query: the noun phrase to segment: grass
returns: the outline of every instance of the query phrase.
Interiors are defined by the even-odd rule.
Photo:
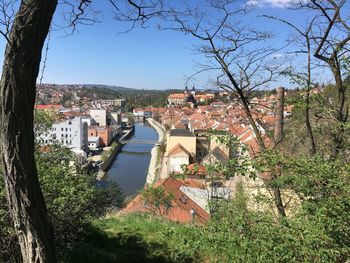
[[[175,240],[171,238],[167,238],[167,233],[176,228],[176,232],[181,236],[186,236],[187,231],[193,231],[195,228],[191,226],[178,224],[147,214],[130,214],[130,215],[97,220],[89,227],[84,242],[65,259],[64,262],[82,262],[86,263],[111,262],[125,263],[132,262],[154,263],[191,262],[201,262],[198,255],[184,254],[184,250],[179,248],[179,243]]]

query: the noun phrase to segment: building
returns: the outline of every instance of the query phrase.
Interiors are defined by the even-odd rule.
[[[154,187],[162,186],[166,193],[174,197],[171,202],[171,206],[161,215],[172,221],[184,223],[195,223],[203,225],[209,220],[210,216],[207,207],[207,202],[208,198],[202,193],[206,193],[205,186],[196,180],[187,180],[181,181],[171,177],[170,177],[165,180],[158,181]],[[144,202],[141,195],[139,195],[130,202],[127,205],[122,211],[122,213],[143,212],[151,212],[150,207],[147,203]]]
[[[194,134],[188,130],[186,129],[173,129],[172,131],[171,129],[167,136],[167,149],[166,151],[167,155],[172,151],[174,147],[175,147],[179,144],[190,153],[192,157],[196,157],[196,138]]]
[[[90,150],[93,150],[99,148],[101,145],[102,147],[102,141],[100,137],[93,136],[89,136],[88,139],[88,146]]]
[[[122,121],[122,118],[121,113],[117,112],[112,112],[109,114],[110,124],[111,126],[116,125],[121,125]]]
[[[173,106],[181,106],[185,104],[185,94],[179,93],[173,93],[169,95],[167,99],[168,105]]]
[[[107,126],[107,111],[105,110],[90,110],[90,115],[95,121],[97,126]]]
[[[37,104],[36,106],[35,104],[35,109],[40,110],[51,110],[59,112],[63,112],[65,109],[62,105],[58,104],[46,104],[48,105],[41,104]]]
[[[133,110],[133,116],[136,117],[141,117],[148,118],[152,117],[153,113],[152,113],[151,109],[143,108],[136,108],[134,109]]]
[[[102,126],[89,126],[88,129],[88,136],[91,137],[99,137],[101,138],[101,142],[100,146],[109,146],[111,141],[113,137],[113,131],[110,127]]]
[[[183,172],[182,168],[183,166],[187,166],[190,162],[191,155],[181,144],[177,144],[176,146],[171,149],[168,153],[169,167],[168,165],[169,171],[169,172],[173,174],[176,173],[181,173]]]
[[[193,87],[191,91],[188,90],[188,87],[186,87],[183,93],[173,93],[168,96],[167,101],[168,105],[171,106],[183,106],[187,104],[192,105],[197,105],[197,103],[204,103],[202,104],[208,103],[212,100],[214,99],[214,94],[210,93],[196,92],[196,90],[194,86]]]
[[[61,122],[55,123],[53,124],[51,129],[46,133],[40,135],[38,139],[44,145],[57,143],[70,148],[73,152],[84,155],[86,150],[88,149],[88,133],[87,123],[83,121],[83,117],[76,117],[72,118],[69,118]]]

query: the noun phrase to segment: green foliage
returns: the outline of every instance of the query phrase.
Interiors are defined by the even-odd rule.
[[[108,209],[113,205],[122,206],[122,198],[119,189],[114,185],[110,185],[105,188],[97,188],[95,185],[95,174],[90,174],[80,168],[70,163],[70,159],[67,160],[68,152],[64,153],[65,149],[55,145],[48,153],[37,153],[37,165],[40,181],[48,209],[50,218],[54,226],[57,247],[60,254],[64,254],[66,250],[73,248],[81,240],[80,236],[83,231],[85,226],[95,218],[104,215]]]
[[[157,214],[166,214],[171,206],[171,203],[174,198],[174,197],[171,193],[167,193],[164,188],[164,187],[160,186],[156,187],[151,186],[147,186],[146,188],[140,191],[141,197],[145,204],[145,207],[149,209],[153,212]]]
[[[73,155],[69,150],[58,145],[52,145],[48,151],[43,152],[37,151],[36,156],[37,166],[40,182],[46,202],[49,217],[53,224],[57,249],[60,257],[62,256],[81,243],[83,234],[87,225],[94,219],[104,215],[108,209],[116,206],[121,207],[123,202],[121,193],[118,187],[112,184],[104,188],[97,188],[95,185],[95,174],[90,174],[86,171],[72,164]],[[0,261],[10,259],[20,258],[19,249],[6,204],[3,181],[1,179],[0,189]]]
[[[35,118],[34,131],[36,136],[44,133],[48,131],[52,126],[54,123],[57,113],[56,111],[52,110],[35,110],[34,114]]]
[[[197,262],[204,262],[198,253],[191,250],[187,250],[186,247],[191,247],[191,244],[184,245],[184,241],[187,235],[195,232],[195,227],[177,224],[158,217],[153,216],[149,213],[146,214],[133,214],[100,220],[94,221],[88,230],[87,234],[86,241],[69,255],[64,262],[72,262],[97,263],[102,262],[145,263],[174,263]],[[168,238],[177,232],[179,238]]]
[[[217,208],[213,214],[207,226],[202,226],[178,224],[146,214],[131,214],[126,216],[104,220],[95,221],[90,231],[87,242],[72,254],[71,262],[215,262],[345,262],[350,256],[349,240],[347,226],[348,218],[340,218],[339,215],[345,216],[347,207],[343,206],[336,209],[335,213],[325,216],[323,206],[311,216],[304,207],[294,217],[277,220],[274,215],[263,211],[251,211],[249,207],[247,195],[239,184],[234,200],[217,202]],[[332,204],[326,209],[328,214],[339,203],[337,202]],[[342,236],[333,231],[329,232],[330,228],[342,229]],[[103,240],[102,244],[98,243]]]

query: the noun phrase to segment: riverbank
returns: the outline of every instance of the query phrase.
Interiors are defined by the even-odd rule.
[[[121,136],[120,140],[117,141],[117,145],[116,145],[112,147],[105,147],[108,148],[109,153],[105,160],[100,164],[100,168],[96,179],[98,180],[102,180],[106,175],[109,168],[114,160],[116,156],[123,146],[123,145],[118,142],[120,141],[129,138],[134,131],[134,127],[131,128],[133,129],[128,130],[127,129],[125,134]]]
[[[147,176],[146,181],[147,184],[152,185],[155,181],[159,179],[159,168],[161,167],[163,156],[163,150],[165,146],[166,142],[166,134],[165,129],[162,124],[156,121],[152,118],[147,119],[147,120],[151,126],[155,129],[159,136],[158,143],[152,148],[151,153],[151,158],[150,162]]]

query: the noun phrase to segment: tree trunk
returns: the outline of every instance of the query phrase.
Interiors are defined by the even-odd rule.
[[[339,67],[339,63],[331,59],[328,63],[332,71],[335,81],[335,85],[337,89],[338,93],[338,101],[339,105],[334,118],[338,121],[337,127],[338,126],[335,130],[332,135],[333,143],[333,147],[331,155],[331,159],[337,158],[343,147],[345,132],[344,125],[347,120],[347,110],[345,106],[346,96],[346,87],[344,86]]]
[[[277,92],[276,105],[276,117],[274,133],[274,140],[275,146],[281,141],[283,137],[284,117],[284,89],[283,87],[279,87],[276,91]],[[283,202],[280,188],[276,187],[275,186],[273,190],[274,194],[274,198],[275,204],[280,216],[284,217],[286,216],[285,209]],[[277,165],[274,170],[274,171],[271,172],[271,176],[273,180],[277,179],[281,174],[281,168]]]
[[[36,83],[41,57],[41,53],[58,0],[22,0],[11,29],[6,48],[2,76],[0,84],[0,141],[1,159],[8,202],[21,249],[23,262],[56,262],[53,229],[47,217],[47,212],[45,203],[38,179],[34,153],[33,113],[36,91]]]
[[[274,138],[275,144],[278,144],[281,140],[283,136],[284,115],[284,89],[283,87],[279,87],[278,89],[277,87],[277,92],[276,111],[276,118],[274,130]]]
[[[316,147],[315,138],[313,134],[310,118],[310,101],[311,81],[311,48],[309,36],[308,32],[305,36],[307,44],[307,88],[306,101],[305,116],[305,120],[307,131],[309,135],[311,148],[310,151],[311,155],[317,154],[316,153]]]

